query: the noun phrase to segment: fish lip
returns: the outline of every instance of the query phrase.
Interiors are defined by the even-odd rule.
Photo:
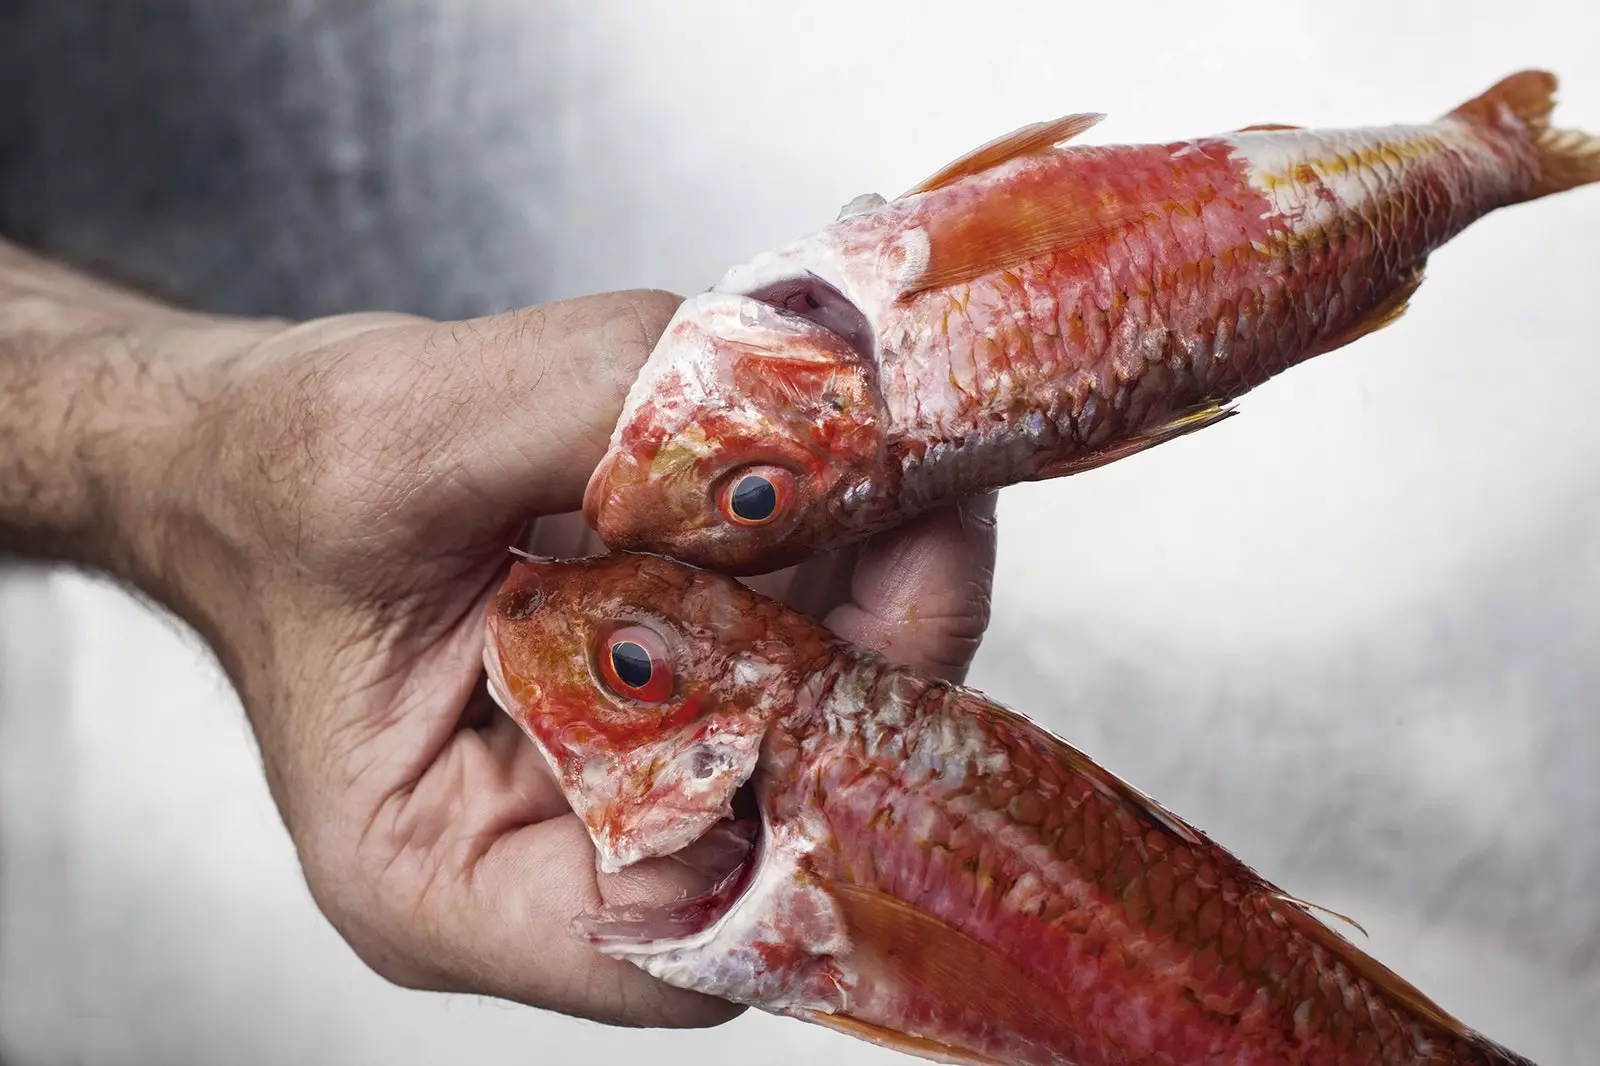
[[[482,660],[486,677],[486,687],[491,698],[504,714],[514,717],[506,686],[503,671],[496,648],[497,625],[492,612],[485,622],[486,637],[482,654]]]

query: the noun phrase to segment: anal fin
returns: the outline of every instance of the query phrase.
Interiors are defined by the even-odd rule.
[[[1408,309],[1410,300],[1424,280],[1424,267],[1418,266],[1409,276],[1398,284],[1393,290],[1350,326],[1314,347],[1311,355],[1321,355],[1338,349],[1392,324],[1401,318]]]
[[[1238,413],[1236,408],[1223,406],[1213,402],[1186,410],[1151,430],[1086,454],[1075,454],[1048,464],[1029,480],[1039,481],[1068,476],[1110,464],[1227,419]]]

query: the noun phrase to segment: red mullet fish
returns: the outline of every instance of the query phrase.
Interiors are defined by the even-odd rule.
[[[1600,138],[1550,126],[1555,77],[1525,70],[1429,124],[1346,130],[1267,125],[1169,145],[1063,146],[1103,117],[1087,113],[1026,127],[968,153],[894,201],[859,196],[833,225],[750,261],[680,307],[639,376],[584,498],[585,516],[610,548],[654,552],[738,575],[767,571],[849,543],[967,494],[1081,472],[1228,418],[1233,400],[1287,368],[1395,322],[1420,284],[1429,255],[1485,213],[1600,180]]]
[[[652,857],[675,856],[712,876],[712,890],[672,905],[584,916],[579,929],[603,953],[630,961],[665,982],[822,1025],[933,1061],[988,1066],[1532,1066],[1527,1060],[1477,1034],[1176,815],[1040,727],[974,692],[892,665],[728,577],[654,556],[621,554],[576,561],[533,560],[515,565],[487,614],[485,662],[494,697],[536,743],[609,871]]]

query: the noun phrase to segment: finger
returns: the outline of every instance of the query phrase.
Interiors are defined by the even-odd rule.
[[[854,574],[860,550],[860,545],[851,545],[832,552],[810,557],[801,563],[769,574],[742,579],[746,584],[767,597],[778,600],[795,610],[820,620],[839,605],[850,601]]]
[[[597,872],[597,884],[601,897],[609,907],[621,908],[658,906],[685,899],[709,890],[713,885],[706,876],[671,858],[647,859],[613,874]]]
[[[691,1027],[717,1024],[739,1013],[730,1003],[664,986],[632,964],[605,957],[579,934],[574,923],[611,905],[650,907],[669,904],[708,887],[704,875],[671,860],[641,863],[616,876],[601,878],[589,833],[569,810],[542,757],[504,715],[479,729],[458,732],[445,752],[410,790],[361,823],[364,847],[336,848],[333,866],[308,865],[309,880],[322,888],[318,898],[360,956],[387,978],[412,987],[490,995],[613,1024]],[[349,859],[367,848],[373,862],[351,873]]]
[[[506,836],[473,868],[468,896],[449,917],[449,941],[460,950],[455,978],[465,987],[523,1003],[612,1024],[639,1026],[701,1027],[719,1024],[737,1016],[743,1008],[719,999],[665,985],[632,964],[605,956],[573,932],[576,918],[597,913],[609,903],[660,905],[679,899],[694,888],[683,869],[671,863],[651,863],[613,879],[604,895],[596,878],[593,848],[585,830],[575,817],[569,816],[526,827]]]
[[[849,640],[882,653],[891,660],[958,682],[964,680],[988,623],[996,548],[995,493],[966,499],[862,543],[853,576],[850,601],[833,609],[826,617],[827,625]]]
[[[430,326],[424,346],[447,351],[453,374],[470,382],[451,406],[470,407],[466,432],[457,453],[464,475],[486,496],[488,505],[545,515],[579,510],[588,477],[603,456],[628,391],[682,298],[669,293],[641,289],[565,300],[494,316]]]
[[[553,558],[582,558],[606,553],[605,546],[593,529],[586,522],[581,512],[570,512],[562,514],[542,516],[533,523],[529,535],[524,538],[523,548],[533,554]]]

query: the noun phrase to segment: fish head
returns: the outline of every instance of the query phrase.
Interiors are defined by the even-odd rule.
[[[711,291],[684,301],[635,382],[607,452],[588,483],[584,501],[585,518],[611,549],[656,553],[727,573],[752,574],[780,568],[839,543],[884,499],[887,456],[881,403],[870,361],[859,350],[866,326],[847,304],[831,300],[821,283],[767,299]],[[789,310],[787,303],[802,304],[810,315]]]
[[[656,556],[616,554],[581,560],[528,559],[515,565],[487,611],[484,658],[491,694],[541,750],[569,805],[586,826],[605,870],[614,871],[642,860],[677,853],[735,816],[735,797],[753,774],[770,724],[795,706],[803,678],[822,654],[821,631],[730,577],[682,566]]]

